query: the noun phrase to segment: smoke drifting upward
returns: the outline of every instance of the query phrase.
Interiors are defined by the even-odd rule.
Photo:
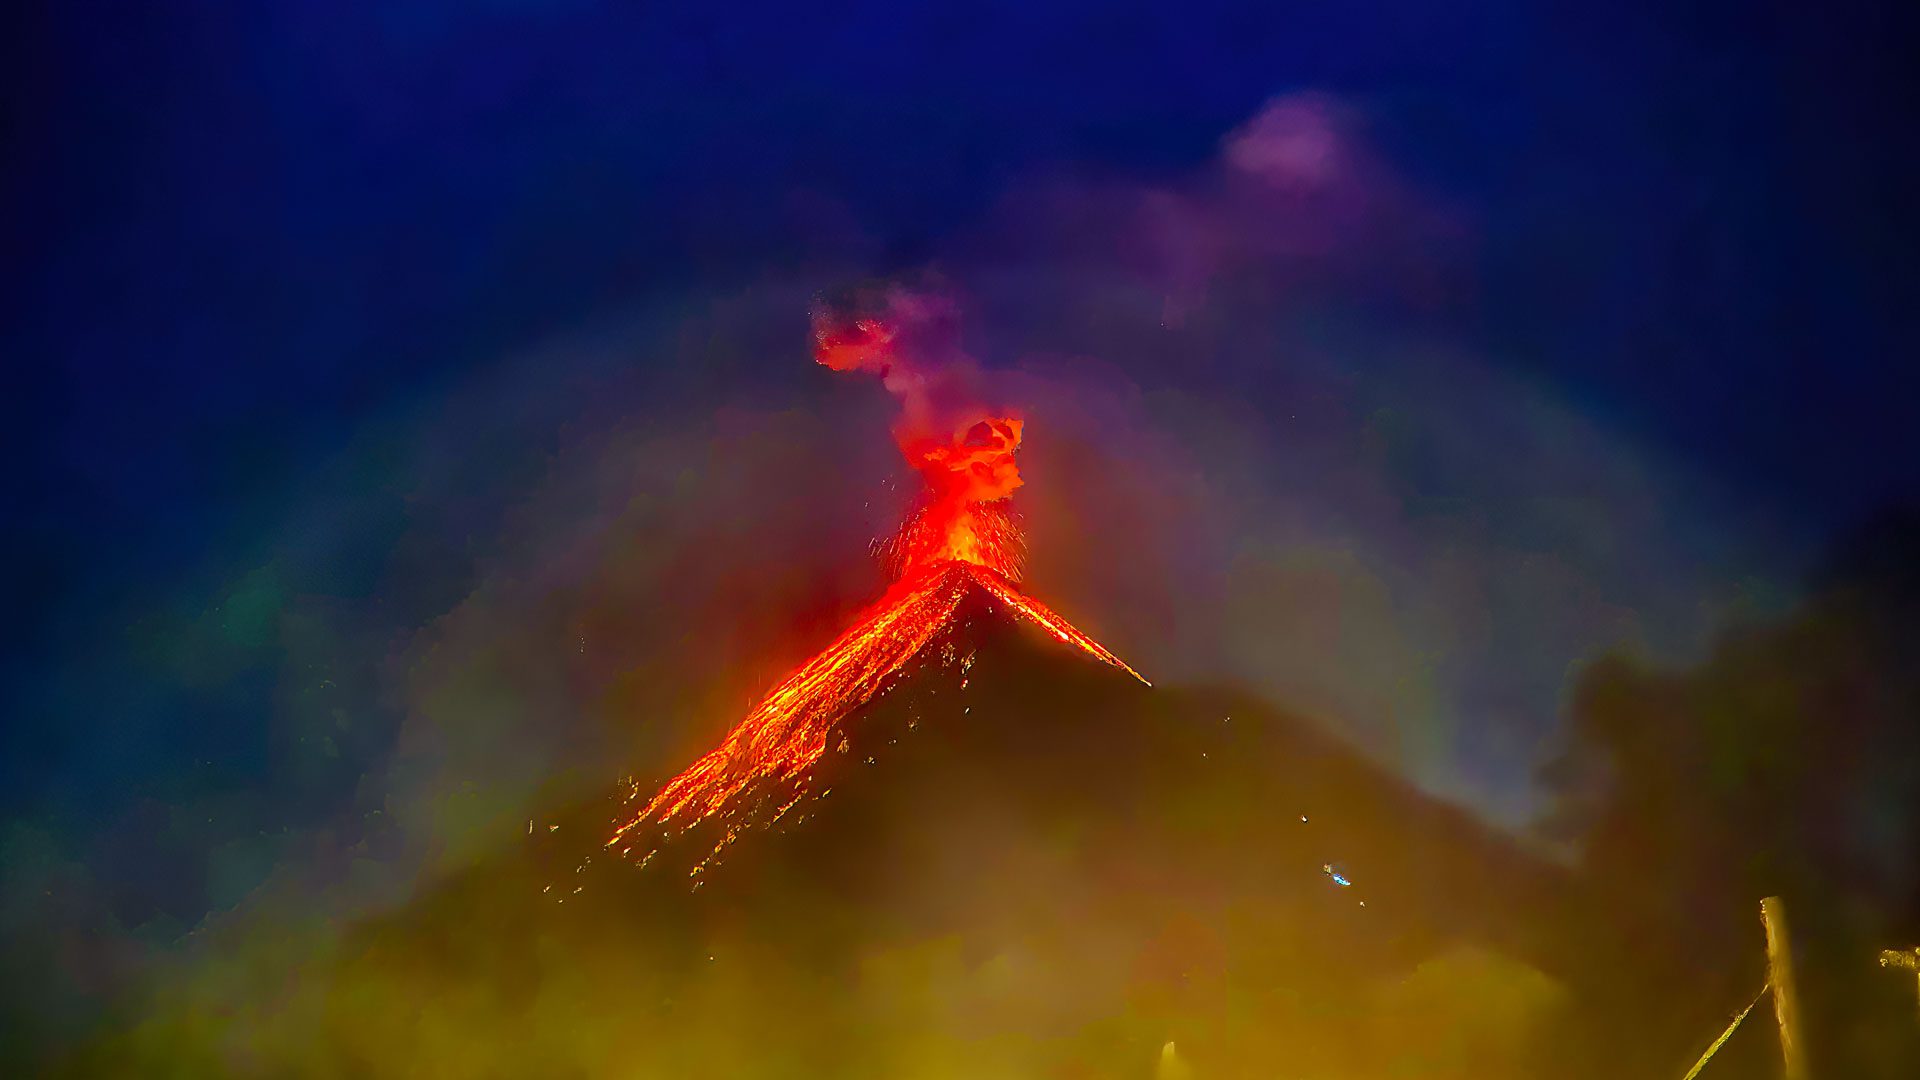
[[[1024,420],[982,404],[979,365],[958,347],[956,307],[943,297],[891,287],[878,294],[855,294],[840,302],[817,301],[812,315],[816,361],[833,370],[875,373],[903,405],[893,431],[902,454],[926,484],[925,502],[892,544],[896,573],[948,559],[988,565],[1017,580],[1022,551],[1001,510],[989,506],[1008,498],[1022,483],[1015,457],[1020,446]]]

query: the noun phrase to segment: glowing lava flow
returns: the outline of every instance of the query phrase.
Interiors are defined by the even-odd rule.
[[[1021,482],[1012,460],[1023,430],[1020,420],[989,416],[942,435],[921,426],[897,432],[902,451],[928,483],[929,502],[902,527],[887,549],[896,579],[884,596],[820,653],[781,680],[715,748],[667,783],[614,832],[606,845],[630,852],[641,827],[649,824],[669,835],[712,818],[727,824],[714,849],[716,854],[752,821],[743,818],[771,791],[787,797],[770,815],[775,821],[804,796],[811,771],[827,750],[840,720],[872,699],[953,620],[969,590],[977,589],[1056,639],[1146,682],[1137,672],[1055,612],[1017,587],[1024,544],[1003,500]],[[835,369],[871,368],[888,377],[890,388],[903,365],[891,351],[894,333],[875,324],[857,324],[854,338],[821,336],[819,359]],[[644,790],[634,787],[628,802],[639,802]],[[926,379],[913,372],[917,389]]]

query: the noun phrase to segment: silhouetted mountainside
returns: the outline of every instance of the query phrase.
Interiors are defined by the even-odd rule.
[[[1419,792],[1309,723],[1233,691],[1147,688],[1002,617],[980,596],[965,608],[954,632],[932,644],[908,677],[846,723],[844,749],[823,759],[810,800],[768,834],[750,833],[700,876],[708,905],[752,905],[766,875],[804,876],[857,897],[902,887],[984,903],[1002,874],[1019,871],[1001,853],[1031,857],[1035,838],[1044,836],[1054,869],[1111,878],[1114,889],[1139,888],[1188,904],[1204,891],[1295,905],[1320,923],[1349,965],[1371,955],[1388,964],[1455,937],[1514,952],[1546,970],[1560,966],[1550,940],[1571,912],[1571,878],[1464,812]],[[697,829],[645,871],[672,879],[714,839]]]
[[[1571,878],[1460,811],[1419,793],[1307,723],[1230,691],[1148,688],[1007,618],[980,594],[884,694],[844,722],[845,744],[823,758],[807,799],[777,825],[748,831],[705,871],[687,876],[717,839],[707,824],[670,842],[644,870],[599,848],[617,811],[612,799],[544,818],[524,847],[481,865],[350,935],[342,969],[405,970],[427,997],[501,994],[533,1015],[548,996],[578,994],[587,1013],[617,999],[624,1025],[652,1033],[634,1050],[637,1075],[900,1075],[900,1040],[926,1038],[927,1009],[986,1045],[1024,1047],[999,1075],[1083,1075],[1039,1068],[1053,1046],[1069,1061],[1108,1061],[1112,1069],[1084,1075],[1142,1075],[1165,1039],[1228,1076],[1252,1037],[1276,1041],[1274,1060],[1328,1068],[1384,1052],[1379,1023],[1359,1019],[1378,1004],[1379,988],[1433,958],[1471,946],[1567,978],[1558,943],[1579,926]],[[752,1052],[701,1050],[720,1017],[732,1017]],[[1233,1018],[1253,1000],[1271,1015]]]

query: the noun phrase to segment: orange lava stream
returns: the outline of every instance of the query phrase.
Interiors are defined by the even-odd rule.
[[[813,658],[779,682],[717,746],[663,786],[632,818],[618,828],[606,844],[617,845],[643,824],[686,829],[703,819],[730,815],[742,806],[741,797],[764,781],[787,781],[803,788],[808,771],[825,754],[837,722],[884,690],[885,684],[950,623],[969,588],[978,587],[1055,638],[1146,682],[1136,671],[1048,607],[1018,589],[1007,571],[979,560],[985,553],[1007,557],[1000,566],[1016,570],[1017,531],[998,508],[970,505],[944,517],[951,532],[931,552],[935,561],[914,560],[912,529],[925,527],[918,519],[905,530],[907,570],[880,601],[862,613],[853,625]],[[992,538],[973,538],[974,524],[991,528]],[[731,826],[715,848],[716,853],[737,835]],[[774,820],[798,802],[798,795],[774,811]]]
[[[665,825],[685,816],[693,821],[717,813],[761,779],[797,778],[824,754],[834,722],[869,699],[948,622],[964,593],[965,579],[949,573],[924,573],[898,583],[834,642],[775,686],[724,739],[722,743],[669,782],[632,819],[616,831],[609,845],[648,820]]]
[[[1021,592],[1009,579],[985,566],[971,565],[967,567],[971,577],[998,599],[1060,641],[1072,645],[1105,662],[1126,672],[1145,685],[1152,685],[1147,679],[1093,639],[1076,628],[1062,616],[1026,593]]]

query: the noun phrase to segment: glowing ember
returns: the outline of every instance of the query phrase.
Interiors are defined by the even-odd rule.
[[[889,569],[896,579],[907,577],[913,569],[935,565],[948,560],[988,566],[1010,581],[1020,581],[1025,557],[1025,540],[1003,503],[942,504],[934,503],[914,514],[882,548]]]
[[[729,823],[713,850],[717,853],[748,823],[738,816],[759,803],[748,797],[774,791],[791,794],[771,815],[776,820],[804,796],[810,771],[827,750],[840,720],[878,694],[895,674],[951,623],[969,589],[978,589],[1059,640],[1147,682],[1120,659],[1017,586],[1025,545],[1003,502],[1021,482],[1014,460],[1022,432],[1022,420],[1002,417],[972,418],[943,432],[929,424],[928,391],[934,380],[896,353],[897,330],[878,320],[861,320],[844,327],[816,325],[817,359],[834,370],[874,370],[906,401],[906,416],[896,433],[903,453],[927,482],[927,499],[887,547],[896,582],[833,643],[778,683],[716,747],[662,787],[607,842],[612,847],[649,823],[671,834],[713,817]],[[628,798],[639,802],[642,790],[636,787]]]

